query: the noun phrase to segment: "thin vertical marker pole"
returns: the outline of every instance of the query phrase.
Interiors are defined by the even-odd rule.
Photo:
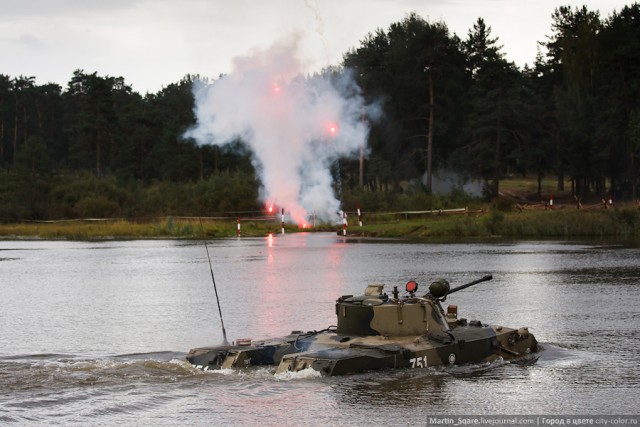
[[[343,211],[343,236],[346,236],[347,234],[347,216],[345,211]]]
[[[282,208],[281,211],[281,232],[283,236],[285,233],[285,215],[284,208]]]

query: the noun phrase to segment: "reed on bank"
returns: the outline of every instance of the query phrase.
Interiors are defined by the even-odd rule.
[[[185,239],[218,238],[237,236],[237,225],[235,221],[202,219],[194,218],[190,219],[167,217],[148,220],[128,220],[124,219],[114,220],[85,220],[0,224],[0,238],[7,239],[27,239],[31,238],[46,239],[87,240],[177,238]],[[263,236],[276,229],[274,223],[248,221],[242,224],[242,236]]]
[[[364,224],[362,228],[351,218],[347,234],[352,235],[376,237],[435,238],[484,237],[498,236],[516,238],[579,237],[595,237],[640,238],[640,210],[631,206],[609,209],[587,210],[572,209],[534,210],[519,212],[511,210],[506,212],[496,209],[460,215],[444,215],[432,214],[408,216],[404,214],[392,213],[364,216]],[[217,238],[237,236],[237,222],[233,220],[165,217],[149,220],[101,220],[0,224],[0,239],[27,239],[31,238],[81,240],[127,239],[178,238],[184,239]],[[281,223],[277,221],[256,221],[248,220],[241,223],[241,236],[248,237],[263,236],[281,231]],[[323,224],[311,229],[299,229],[296,225],[286,224],[286,233],[302,231],[340,231],[343,227],[339,224]]]
[[[536,210],[520,212],[505,212],[493,209],[481,215],[476,214],[449,216],[440,215],[420,218],[406,219],[398,218],[394,221],[367,224],[361,228],[353,227],[352,232],[365,236],[426,238],[469,237],[486,237],[497,236],[517,238],[556,237],[601,237],[608,236],[620,238],[640,238],[640,210],[629,207],[617,209],[581,210],[576,209]]]

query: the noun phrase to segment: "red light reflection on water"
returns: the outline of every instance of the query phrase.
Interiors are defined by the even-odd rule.
[[[309,330],[323,328],[336,322],[330,305],[337,297],[345,293],[344,272],[347,260],[345,249],[347,245],[325,234],[298,232],[282,236],[278,233],[270,233],[265,236],[263,249],[266,262],[258,263],[247,266],[254,271],[248,274],[256,279],[252,282],[253,294],[260,303],[253,308],[253,316],[256,320],[255,326],[262,338],[286,334],[291,330]],[[318,304],[319,300],[328,304]],[[301,310],[301,306],[309,309]]]

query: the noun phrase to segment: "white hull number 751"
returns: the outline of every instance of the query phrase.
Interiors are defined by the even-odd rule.
[[[426,355],[424,356],[410,359],[411,367],[412,368],[426,368],[427,366],[427,357]]]

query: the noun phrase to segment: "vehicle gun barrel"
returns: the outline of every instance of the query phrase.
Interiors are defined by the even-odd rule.
[[[448,295],[449,295],[453,293],[464,289],[477,284],[485,281],[492,280],[492,275],[487,275],[483,277],[466,284],[456,287],[450,290],[447,294]]]

